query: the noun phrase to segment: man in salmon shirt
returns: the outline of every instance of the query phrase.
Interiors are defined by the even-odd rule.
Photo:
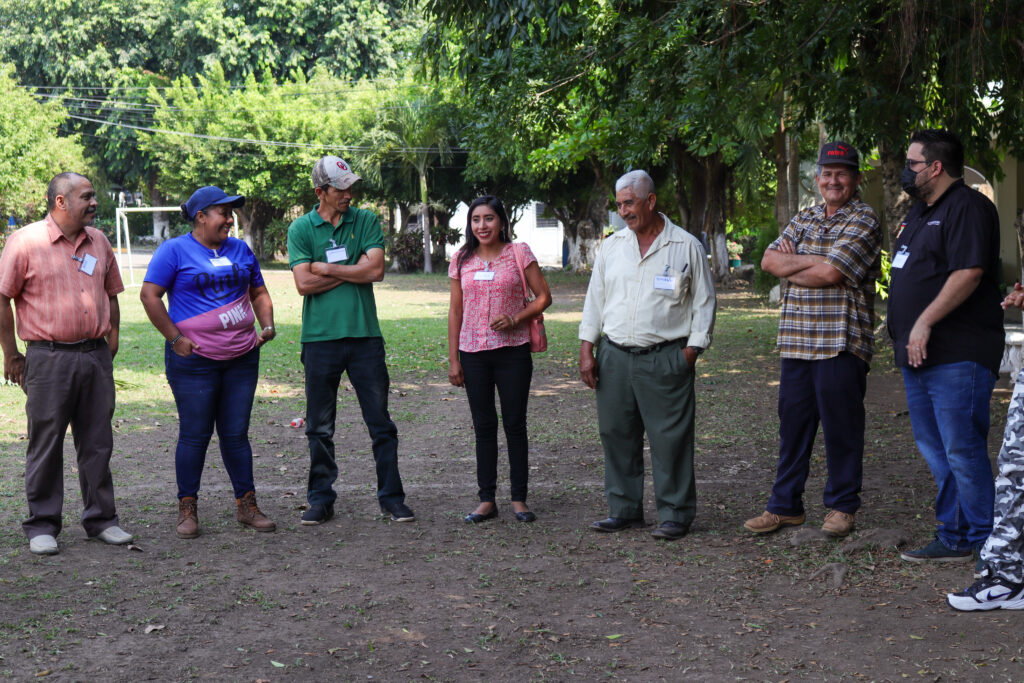
[[[4,353],[4,378],[21,386],[27,395],[28,439],[25,482],[30,517],[22,524],[33,554],[49,555],[58,553],[56,538],[62,527],[63,485],[63,443],[68,424],[72,425],[83,504],[82,524],[88,536],[112,544],[126,544],[134,538],[119,527],[109,462],[112,452],[112,419],[115,395],[111,363],[118,350],[119,312],[117,294],[125,290],[108,239],[93,225],[97,206],[95,191],[87,178],[76,173],[61,173],[52,179],[47,190],[48,213],[44,219],[12,233],[0,258],[0,346]],[[11,300],[16,305],[18,334],[27,344],[26,356],[17,349]]]

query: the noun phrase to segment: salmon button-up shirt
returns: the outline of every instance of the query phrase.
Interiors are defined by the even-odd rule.
[[[65,237],[52,217],[47,215],[44,219],[21,228],[10,235],[0,257],[0,293],[15,303],[18,336],[25,341],[50,341],[67,343],[104,337],[110,333],[110,298],[125,290],[111,245],[103,233],[93,227],[84,227],[72,241]],[[90,275],[85,271],[92,258],[96,259]]]

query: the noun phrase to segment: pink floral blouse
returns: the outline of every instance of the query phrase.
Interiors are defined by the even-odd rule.
[[[530,342],[528,326],[522,322],[510,331],[495,331],[490,328],[490,321],[505,314],[513,316],[525,307],[525,295],[511,244],[507,244],[495,260],[486,264],[475,253],[466,259],[459,272],[457,257],[452,259],[449,268],[449,278],[461,280],[463,299],[463,319],[459,339],[459,351],[475,352],[525,344]],[[537,260],[526,243],[518,243],[523,252],[524,268]],[[490,271],[494,273],[492,280],[477,279],[477,272]]]

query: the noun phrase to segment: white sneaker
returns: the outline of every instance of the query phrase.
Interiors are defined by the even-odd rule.
[[[121,545],[126,544],[132,541],[134,537],[117,526],[112,526],[105,529],[95,537],[105,543],[113,545]]]
[[[998,609],[1024,610],[1024,585],[1012,583],[998,576],[989,576],[979,580],[971,586],[960,592],[947,594],[947,602],[953,608],[962,611],[978,611]]]
[[[53,555],[58,553],[58,547],[57,542],[54,536],[43,534],[30,539],[30,552],[39,555]]]

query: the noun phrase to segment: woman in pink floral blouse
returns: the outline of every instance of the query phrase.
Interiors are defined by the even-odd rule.
[[[512,506],[516,520],[532,523],[536,518],[526,505],[528,473],[527,404],[532,374],[528,322],[542,313],[551,303],[550,291],[533,254],[525,243],[513,244],[508,217],[500,199],[487,194],[470,204],[465,244],[452,260],[449,270],[451,292],[448,322],[449,360],[449,380],[455,386],[465,386],[475,431],[480,506],[464,518],[466,523],[479,523],[499,515],[495,500],[497,476],[497,418],[493,391],[497,387],[508,449]],[[528,304],[514,254],[520,249],[527,283],[536,298]]]

